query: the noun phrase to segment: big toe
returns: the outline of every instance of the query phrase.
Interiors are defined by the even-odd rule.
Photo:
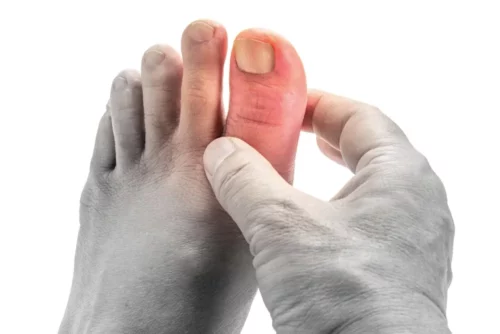
[[[231,57],[230,68],[230,97],[229,110],[226,128],[226,135],[240,138],[251,145],[270,161],[277,171],[290,182],[292,181],[296,150],[307,102],[307,90],[304,70],[301,60],[293,46],[283,38],[275,34],[261,30],[251,29],[240,33],[235,40]]]

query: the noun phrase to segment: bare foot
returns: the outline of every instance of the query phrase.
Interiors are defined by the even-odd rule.
[[[237,228],[216,201],[206,179],[202,165],[202,154],[207,144],[222,134],[223,124],[221,105],[222,70],[226,52],[227,36],[223,27],[215,23],[199,21],[187,26],[182,39],[183,62],[172,48],[164,46],[151,47],[144,55],[141,75],[133,71],[122,72],[113,82],[109,106],[100,123],[89,178],[81,198],[80,229],[76,253],[73,285],[60,333],[237,333],[242,327],[256,290],[255,278],[247,245]]]
[[[80,229],[76,253],[73,286],[59,333],[238,333],[243,326],[256,290],[256,282],[248,246],[235,224],[220,207],[206,179],[201,159],[206,146],[223,133],[223,113],[221,105],[222,70],[227,48],[226,32],[222,26],[209,21],[197,21],[186,28],[182,41],[182,59],[168,46],[154,46],[144,54],[142,76],[134,71],[123,71],[113,82],[108,111],[104,114],[99,127],[89,178],[82,195]],[[306,102],[305,78],[300,60],[291,45],[280,37],[254,30],[239,34],[231,60],[231,95],[227,134],[245,139],[263,153],[288,181],[292,181],[294,157]],[[268,60],[268,65],[255,63],[255,58]]]

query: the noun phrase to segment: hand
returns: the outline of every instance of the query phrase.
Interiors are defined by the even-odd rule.
[[[410,143],[400,128],[377,109],[368,105],[328,94],[315,93],[310,96],[311,111],[304,127],[312,127],[319,138],[323,151],[332,157],[340,158],[355,174],[342,190],[328,203],[298,191],[283,180],[257,151],[237,138],[219,138],[209,145],[204,156],[206,173],[217,198],[239,227],[249,244],[260,290],[278,333],[449,333],[445,312],[448,286],[451,280],[451,262],[454,227],[443,185],[426,160]]]

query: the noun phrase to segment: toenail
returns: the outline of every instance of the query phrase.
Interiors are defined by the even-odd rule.
[[[193,22],[190,26],[186,31],[189,37],[193,40],[197,42],[205,42],[211,40],[213,37],[215,32],[215,28],[211,25],[205,22],[201,21],[196,21],[198,22]]]
[[[158,50],[151,50],[147,52],[146,53],[144,57],[145,63],[148,67],[153,68],[157,66],[162,63],[165,58],[165,53],[162,52]]]
[[[112,87],[114,91],[118,91],[123,90],[128,86],[128,82],[127,79],[121,76],[117,76],[113,82]]]
[[[239,69],[244,72],[255,74],[262,74],[271,72],[274,68],[275,64],[275,60],[274,49],[272,45],[267,43],[252,39],[236,39],[234,45],[236,63]]]

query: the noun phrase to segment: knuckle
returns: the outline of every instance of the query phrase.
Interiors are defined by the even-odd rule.
[[[447,197],[444,185],[439,177],[432,168],[427,158],[419,152],[415,151],[416,153],[409,157],[402,170],[402,176],[407,183],[409,189],[417,191],[420,195],[433,201],[447,202]]]
[[[194,105],[205,106],[209,103],[208,102],[207,92],[204,86],[198,83],[197,83],[191,85],[189,90],[188,97],[189,101]]]
[[[360,102],[354,108],[353,106],[354,111],[348,121],[353,124],[354,124],[359,128],[374,128],[374,123],[376,126],[378,135],[381,141],[387,144],[399,145],[402,144],[406,145],[408,141],[402,129],[389,117],[380,109],[378,107]]]
[[[377,107],[363,102],[352,100],[348,100],[344,106],[346,110],[346,117],[342,121],[341,128],[344,128],[348,122],[350,123],[367,122],[374,119],[381,118],[385,117],[384,113]],[[335,101],[331,101],[332,106],[328,106],[330,110],[334,110],[336,108]]]
[[[286,251],[291,248],[295,251],[299,248],[307,248],[311,245],[304,245],[311,235],[320,230],[320,226],[312,219],[295,203],[291,199],[273,198],[269,198],[254,202],[247,216],[249,223],[248,239],[251,251],[254,256],[266,249],[272,248],[281,252]]]
[[[194,111],[198,110],[202,110],[206,107],[214,104],[216,102],[210,97],[214,96],[211,93],[214,87],[218,87],[215,85],[213,85],[212,81],[198,78],[189,82],[186,92],[186,101],[189,109]]]

